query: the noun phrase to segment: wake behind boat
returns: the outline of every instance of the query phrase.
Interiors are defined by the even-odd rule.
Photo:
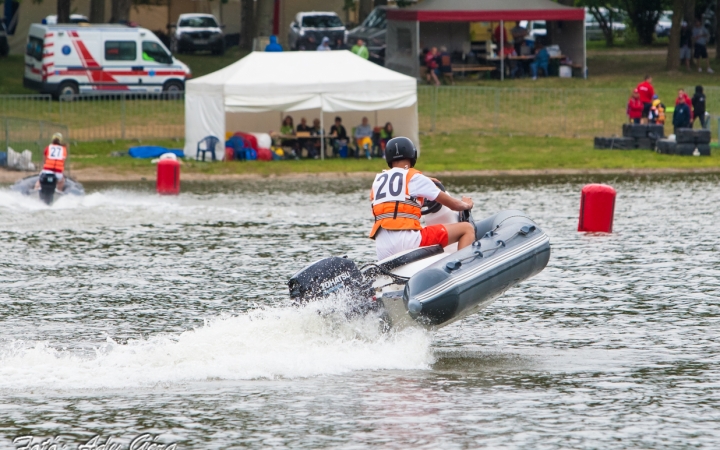
[[[65,184],[62,191],[56,190],[58,179],[52,174],[43,173],[42,175],[35,174],[22,179],[16,182],[10,189],[14,191],[29,196],[37,196],[40,200],[49,205],[53,203],[57,197],[68,195],[84,196],[85,192],[81,183],[69,177],[65,176]],[[39,178],[40,180],[40,189],[34,189]]]
[[[521,210],[505,210],[480,221],[473,221],[469,214],[459,216],[443,206],[442,208],[428,208],[423,213],[427,224],[464,220],[474,224],[476,241],[470,246],[458,251],[457,243],[443,248],[437,245],[410,250],[360,268],[348,258],[333,257],[320,260],[296,273],[289,281],[290,296],[296,303],[303,304],[341,293],[360,306],[360,311],[381,310],[388,326],[401,327],[416,324],[429,328],[440,328],[482,310],[510,288],[542,271],[550,259],[549,237]]]

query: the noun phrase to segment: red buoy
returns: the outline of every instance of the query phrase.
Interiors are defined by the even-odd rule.
[[[581,201],[578,231],[583,232],[600,232],[611,233],[613,222],[616,193],[615,189],[610,186],[602,184],[590,184],[583,187],[581,194]]]
[[[179,161],[172,159],[161,159],[157,165],[157,174],[156,189],[158,194],[165,195],[178,195],[180,192],[180,165]]]

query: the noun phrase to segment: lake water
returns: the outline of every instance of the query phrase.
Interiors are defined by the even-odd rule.
[[[371,224],[367,180],[272,181],[183,185],[184,194],[176,198],[154,196],[151,185],[87,185],[88,195],[83,199],[63,198],[51,208],[0,189],[0,448],[14,448],[47,440],[71,450],[89,442],[127,448],[136,436],[185,449],[221,449],[237,447],[356,448],[379,446],[390,448],[720,448],[720,194],[717,175],[602,179],[618,189],[614,235],[592,235],[576,233],[580,189],[587,178],[446,179],[453,193],[473,196],[477,218],[508,208],[524,209],[551,237],[552,257],[546,270],[513,289],[480,314],[432,333],[414,328],[382,335],[373,320],[348,321],[289,306],[285,282],[296,270],[321,257],[346,254],[360,262],[371,261],[375,250],[366,235]]]

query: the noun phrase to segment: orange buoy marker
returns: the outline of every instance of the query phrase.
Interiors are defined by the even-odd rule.
[[[156,189],[158,194],[165,195],[178,195],[180,192],[180,162],[174,159],[161,159],[157,165],[157,172]]]
[[[602,184],[590,184],[583,187],[581,194],[580,214],[578,228],[578,232],[600,232],[611,233],[613,224],[616,193],[615,189],[610,186]]]

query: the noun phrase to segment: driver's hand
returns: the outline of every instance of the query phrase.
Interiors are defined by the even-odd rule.
[[[469,197],[464,197],[464,195],[461,199],[461,201],[467,205],[469,206],[465,209],[467,210],[471,210],[472,209],[474,205],[473,200]]]

